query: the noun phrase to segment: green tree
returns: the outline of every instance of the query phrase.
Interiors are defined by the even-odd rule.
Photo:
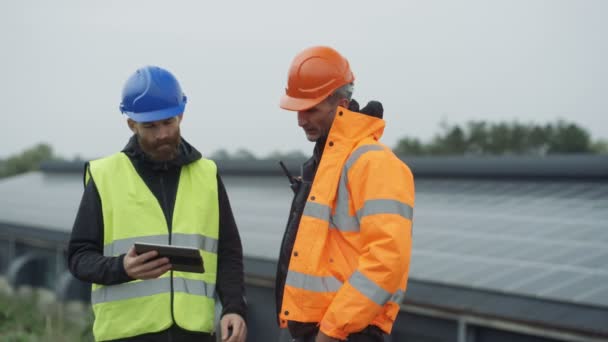
[[[544,127],[538,126],[534,126],[529,133],[528,140],[529,145],[528,154],[543,155],[547,153],[549,148],[549,142],[550,132]]]
[[[488,132],[487,123],[483,121],[472,121],[468,123],[468,129],[469,133],[468,140],[468,152],[475,154],[480,154],[487,149],[490,141],[490,138]]]
[[[588,132],[574,124],[561,121],[559,121],[552,130],[553,134],[550,139],[550,143],[548,153],[571,153],[592,152],[590,135]]]
[[[445,135],[442,138],[441,136],[435,139],[435,143],[436,147],[435,150],[439,151],[443,154],[464,154],[467,150],[467,143],[465,135],[465,131],[458,126],[453,126],[446,129]]]
[[[463,127],[442,122],[440,126],[441,130],[440,134],[436,135],[430,143],[421,143],[417,138],[405,137],[399,140],[394,150],[398,154],[407,155],[536,155],[567,153],[601,153],[607,149],[606,144],[601,141],[594,143],[586,130],[575,124],[560,120],[555,123],[550,123],[545,125],[525,124],[518,122],[507,122],[489,123],[485,121],[470,121]]]
[[[230,155],[227,150],[223,149],[221,149],[212,153],[210,157],[214,160],[229,160],[231,159]]]
[[[3,178],[30,171],[38,170],[42,161],[50,160],[59,158],[54,156],[52,148],[49,144],[41,143],[17,155],[12,156],[3,161],[0,170],[0,178]]]
[[[601,154],[608,154],[608,140],[601,139],[601,140],[596,141],[593,143],[591,148],[594,153]]]
[[[401,155],[422,155],[426,154],[425,147],[417,138],[404,137],[399,140],[395,149],[396,152]]]

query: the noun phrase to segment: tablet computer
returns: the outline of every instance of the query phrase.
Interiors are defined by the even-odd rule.
[[[139,242],[134,242],[135,251],[138,255],[150,251],[156,250],[158,254],[157,258],[167,257],[172,266],[172,270],[178,271],[198,273],[204,273],[204,266],[203,261],[198,249],[171,245],[151,244]]]

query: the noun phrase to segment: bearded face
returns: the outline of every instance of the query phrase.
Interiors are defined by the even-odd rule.
[[[142,149],[152,160],[159,161],[168,161],[173,159],[177,156],[179,144],[181,140],[180,129],[180,123],[183,115],[179,115],[174,117],[163,120],[148,122],[135,122],[131,120],[128,121],[129,126],[133,132],[137,135],[139,143]]]

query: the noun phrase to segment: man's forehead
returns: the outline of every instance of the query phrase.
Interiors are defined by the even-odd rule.
[[[330,98],[329,97],[319,103],[308,109],[303,111],[304,112],[313,112],[325,109],[327,106],[331,106]]]
[[[304,112],[314,112],[319,110],[320,108],[319,104],[316,105],[305,110],[302,111]]]

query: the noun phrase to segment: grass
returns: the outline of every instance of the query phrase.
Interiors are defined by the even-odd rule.
[[[93,341],[92,332],[92,314],[89,306],[76,304],[66,304],[54,302],[35,290],[28,293],[12,294],[0,292],[0,339],[5,342],[70,341]]]

